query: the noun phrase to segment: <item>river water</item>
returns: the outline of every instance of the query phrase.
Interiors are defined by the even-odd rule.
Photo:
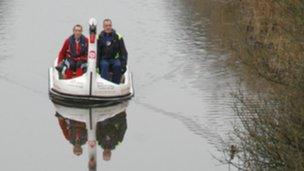
[[[225,139],[231,127],[231,123],[234,119],[232,110],[230,93],[233,88],[232,84],[235,80],[233,72],[219,64],[226,56],[207,49],[213,46],[206,36],[208,19],[184,5],[183,0],[118,0],[114,1],[94,0],[89,1],[73,0],[58,1],[44,0],[0,0],[0,48],[1,52],[0,61],[0,99],[1,103],[0,128],[2,137],[0,143],[0,166],[1,170],[26,170],[30,171],[39,170],[47,171],[62,170],[87,170],[87,160],[86,149],[81,157],[73,155],[72,146],[64,137],[57,120],[54,107],[48,98],[48,88],[47,70],[52,64],[65,38],[71,34],[72,26],[78,23],[84,25],[86,35],[88,31],[87,21],[91,17],[96,17],[100,23],[106,17],[112,18],[115,29],[123,35],[130,55],[129,61],[134,77],[136,96],[130,103],[127,112],[127,122],[128,128],[120,145],[113,151],[111,160],[107,162],[102,160],[102,152],[98,154],[98,170],[139,170],[183,171],[216,170],[227,170],[227,166],[221,164],[213,157],[222,155],[215,149],[221,142],[221,138]]]

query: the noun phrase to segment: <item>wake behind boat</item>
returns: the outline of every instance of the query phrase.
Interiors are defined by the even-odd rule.
[[[133,82],[132,75],[127,65],[125,73],[121,77],[120,84],[117,84],[103,78],[101,76],[98,70],[97,63],[97,44],[96,37],[97,27],[97,23],[96,19],[92,18],[89,22],[90,30],[90,34],[88,44],[87,67],[87,71],[80,76],[68,79],[63,79],[61,73],[55,68],[58,64],[58,57],[55,61],[54,66],[49,69],[49,90],[50,100],[58,102],[79,103],[83,104],[92,103],[115,103],[130,99],[134,96]]]

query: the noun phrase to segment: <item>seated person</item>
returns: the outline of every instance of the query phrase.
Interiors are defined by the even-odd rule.
[[[73,34],[69,38],[65,40],[64,44],[59,54],[58,59],[58,64],[56,68],[60,73],[66,77],[64,78],[72,78],[76,73],[76,76],[79,76],[86,72],[86,67],[88,51],[88,39],[84,36],[82,34],[83,29],[81,25],[75,25],[73,29]]]
[[[122,36],[115,32],[115,31],[112,27],[112,21],[109,19],[105,19],[103,22],[103,27],[104,29],[100,34],[98,38],[97,45],[97,51],[98,55],[97,65],[99,65],[99,69],[101,74],[101,77],[105,79],[110,81],[109,71],[113,72],[113,77],[111,81],[117,84],[120,84],[122,74],[124,73],[126,69],[128,53],[127,52]]]

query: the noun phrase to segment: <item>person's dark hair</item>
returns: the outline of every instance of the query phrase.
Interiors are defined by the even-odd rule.
[[[108,18],[104,19],[103,23],[107,22],[111,22],[112,24],[112,20]]]
[[[77,27],[82,29],[80,30],[84,30],[83,29],[82,25],[78,24],[73,27],[73,32]]]

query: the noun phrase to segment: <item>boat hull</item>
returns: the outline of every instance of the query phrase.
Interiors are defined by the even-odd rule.
[[[52,67],[49,71],[49,97],[53,102],[65,105],[73,104],[74,105],[86,105],[105,106],[114,104],[119,103],[123,101],[131,99],[134,95],[133,81],[131,73],[125,73],[126,80],[124,84],[117,85],[101,78],[97,78],[89,77],[85,74],[81,77],[73,79],[67,80],[60,80],[57,71]],[[102,93],[106,91],[108,93]]]

